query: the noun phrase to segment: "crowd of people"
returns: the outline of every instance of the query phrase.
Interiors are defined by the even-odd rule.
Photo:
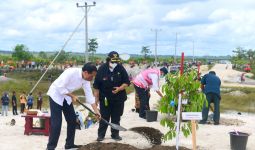
[[[10,108],[11,106],[13,115],[18,115],[18,109],[17,111],[18,104],[20,107],[20,114],[22,114],[26,111],[25,110],[33,109],[34,99],[31,92],[28,96],[24,93],[26,92],[22,92],[22,93],[18,98],[20,99],[17,99],[16,92],[17,91],[13,91],[11,96],[10,94],[9,96],[8,92],[4,92],[1,98],[1,102],[2,108],[1,115],[4,116],[8,116],[8,111]],[[37,98],[37,109],[41,110],[42,106],[43,99],[42,94],[43,93],[39,92]]]
[[[87,63],[81,68],[75,68],[71,67],[66,69],[51,85],[47,93],[49,97],[49,102],[51,114],[50,134],[47,146],[47,150],[54,150],[57,146],[58,140],[61,132],[62,118],[62,112],[67,123],[67,135],[65,149],[78,148],[81,146],[74,144],[77,117],[72,103],[78,100],[78,96],[73,93],[79,89],[83,89],[85,94],[86,102],[91,105],[96,115],[96,119],[99,121],[99,125],[97,133],[97,141],[103,141],[105,137],[108,126],[109,125],[100,119],[103,118],[107,121],[120,126],[121,115],[122,117],[127,97],[126,88],[133,83],[136,94],[134,100],[136,113],[139,113],[140,118],[146,119],[145,111],[150,109],[150,92],[155,91],[160,97],[164,97],[160,90],[160,78],[163,78],[168,72],[168,67],[163,67],[159,69],[158,67],[148,67],[135,74],[130,75],[122,64],[119,54],[115,51],[111,51],[108,55],[105,62],[98,67],[92,63]],[[217,77],[215,72],[210,72],[201,79],[201,87],[207,98],[208,103],[214,103],[214,125],[219,125],[220,115],[219,109],[220,101],[220,79]],[[18,115],[17,110],[18,102],[20,106],[20,114],[24,113],[26,109],[32,109],[34,106],[34,97],[32,93],[27,96],[25,92],[20,95],[18,101],[15,90],[14,92],[13,90],[11,99],[6,91],[1,98],[2,104],[2,116],[8,114],[9,105],[11,102],[13,113],[13,115]],[[118,130],[111,128],[111,138],[117,141],[123,140]],[[206,124],[209,109],[205,106],[202,111],[203,119],[199,122],[202,124]],[[43,99],[42,94],[40,91],[37,96],[37,106],[36,108],[41,110]],[[131,68],[135,67],[133,63],[130,67]],[[94,80],[93,84],[90,83]]]

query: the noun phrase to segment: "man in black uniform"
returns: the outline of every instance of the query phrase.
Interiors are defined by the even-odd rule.
[[[93,85],[95,90],[94,93],[97,102],[99,102],[100,106],[100,111],[102,118],[106,119],[108,122],[111,118],[112,123],[120,125],[120,119],[123,113],[124,107],[124,103],[127,98],[127,94],[126,93],[125,88],[129,86],[130,83],[129,78],[127,72],[124,67],[120,64],[120,60],[119,55],[117,52],[113,51],[108,54],[107,60],[106,58],[106,63],[102,64],[98,70],[98,72],[95,78],[94,85]],[[97,141],[101,141],[104,139],[105,135],[108,125],[102,121],[100,121],[98,132],[98,136]],[[111,135],[112,139],[117,140],[122,140],[122,139],[119,135],[119,131],[111,128]]]

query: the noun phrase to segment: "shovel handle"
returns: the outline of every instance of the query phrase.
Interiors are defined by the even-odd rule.
[[[90,108],[85,105],[78,99],[76,101],[84,107],[90,112],[94,115],[98,115],[97,114],[93,112]]]
[[[93,112],[90,108],[85,105],[78,99],[76,101],[84,107],[90,112],[94,115],[97,116],[97,114]],[[110,123],[103,118],[101,116],[100,120],[104,121],[106,124],[110,125]]]
[[[101,120],[108,125],[112,127],[111,128],[115,129],[116,130],[123,131],[127,131],[127,129],[126,129],[123,127],[122,127],[119,125],[112,123],[110,123],[103,118],[101,116],[100,120]],[[78,99],[76,101],[80,104],[90,112],[94,115],[96,116],[97,114],[93,112],[90,108],[85,105]]]

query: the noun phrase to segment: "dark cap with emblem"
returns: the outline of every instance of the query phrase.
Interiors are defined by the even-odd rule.
[[[120,62],[119,54],[115,51],[111,51],[108,55],[110,61],[113,62]]]

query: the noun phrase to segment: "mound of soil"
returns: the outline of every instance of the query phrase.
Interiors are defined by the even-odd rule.
[[[140,134],[144,136],[144,138],[145,136],[147,140],[149,140],[151,144],[160,145],[162,143],[161,139],[162,141],[163,134],[157,129],[156,129],[149,127],[133,127],[135,128],[131,128],[130,130]]]
[[[141,149],[139,149],[133,146],[127,144],[117,143],[108,143],[94,142],[96,143],[92,143],[85,145],[78,149],[79,150],[143,150]],[[144,150],[176,150],[176,147],[174,146],[167,146],[155,145],[152,147],[147,149],[142,149]],[[184,147],[179,147],[179,150],[192,150]]]

